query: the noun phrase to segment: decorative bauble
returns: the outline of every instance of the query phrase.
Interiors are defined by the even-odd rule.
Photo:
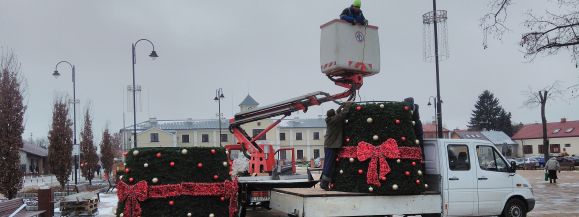
[[[218,180],[219,178],[219,176],[218,175],[214,175],[213,178],[214,180]]]
[[[157,183],[158,182],[158,178],[154,177],[156,178],[154,178],[151,180],[153,183]]]
[[[373,119],[371,118],[367,118],[366,122],[367,120],[367,123],[372,123],[373,121]]]
[[[197,165],[198,168],[202,168],[203,166],[203,165],[200,161]]]
[[[420,183],[420,180],[416,179],[418,180],[415,181],[417,185],[420,185],[421,181]]]
[[[344,122],[347,124],[348,124],[349,120],[347,118]]]
[[[362,108],[362,106],[356,106],[355,110],[356,109],[358,111],[360,111]]]
[[[185,155],[188,153],[188,150],[186,149],[182,149],[181,152],[184,156]]]
[[[127,166],[127,164],[125,163],[123,163],[123,166]]]
[[[415,141],[416,146],[417,145],[421,144],[420,143],[420,142],[417,138]]]
[[[123,155],[124,156],[126,157],[128,154],[128,152],[124,152]]]
[[[215,149],[211,149],[211,154],[214,154],[212,155],[216,154],[216,150]]]
[[[379,136],[377,135],[375,135],[372,137],[374,141],[377,141],[379,138]]]
[[[428,184],[424,184],[424,187],[427,188],[429,187]]]
[[[395,124],[400,124],[402,122],[398,119],[396,119],[395,122]]]
[[[401,163],[401,161],[402,160],[398,159],[397,158],[396,163]]]
[[[144,163],[143,166],[146,168],[149,166],[148,163]]]
[[[387,179],[385,178],[387,177],[383,176],[379,178],[381,179],[379,180],[385,181]]]
[[[409,171],[405,171],[405,173],[404,173],[406,176],[410,176],[410,172]]]
[[[402,136],[401,139],[401,141],[406,141],[406,137]]]
[[[398,185],[397,184],[393,184],[392,187],[393,190],[398,190]]]
[[[414,125],[415,127],[416,122],[414,121],[411,122],[413,127]]]
[[[226,150],[225,152],[227,156],[229,153],[230,152]]]
[[[411,110],[410,109],[410,106],[404,106],[404,110],[407,111]]]
[[[192,213],[187,213],[187,216],[190,217],[192,216]]]
[[[350,138],[348,137],[346,137],[345,140],[346,142],[350,142]]]
[[[169,203],[170,206],[173,206],[174,205],[174,201],[172,200],[170,200]]]
[[[384,108],[384,104],[380,104],[379,106],[380,108]]]
[[[373,192],[374,191],[373,187],[370,186],[368,189],[369,192]]]
[[[354,158],[349,158],[349,162],[352,163],[354,162]]]
[[[225,201],[225,197],[220,197],[220,201],[223,202]]]
[[[120,179],[122,180],[124,176],[122,175],[120,175],[119,178]]]
[[[358,174],[363,174],[364,171],[361,169],[359,169],[358,172]]]
[[[208,217],[214,217],[216,216],[212,213],[208,215],[210,216]]]
[[[130,171],[130,169],[129,168],[125,168],[125,173],[129,173]]]
[[[171,166],[169,167],[174,167],[175,165],[175,164],[172,160],[169,165]]]
[[[344,174],[342,173],[345,171],[341,170],[339,172],[340,174]]]
[[[132,152],[133,156],[137,156],[139,153],[139,151],[137,150],[135,150]]]
[[[225,167],[229,166],[228,165],[228,162],[226,161],[225,161],[221,164]]]
[[[118,216],[123,217],[125,215],[122,213]]]
[[[336,162],[339,162],[339,158],[336,158]]]
[[[413,113],[413,110],[410,110],[410,114],[413,115],[414,111]]]
[[[160,152],[156,154],[156,158],[161,158],[161,153]]]
[[[130,179],[129,177],[129,182],[133,182],[134,180],[135,179],[131,177]]]
[[[416,166],[416,162],[414,160],[411,164],[412,166]]]
[[[419,176],[422,176],[423,174],[421,170],[418,170],[417,173]]]

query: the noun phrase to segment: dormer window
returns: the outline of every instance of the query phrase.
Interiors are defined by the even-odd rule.
[[[561,129],[557,128],[558,129],[553,130],[553,134],[558,134],[556,133],[560,132]]]
[[[565,130],[565,133],[569,133],[573,131],[575,128],[569,128]]]

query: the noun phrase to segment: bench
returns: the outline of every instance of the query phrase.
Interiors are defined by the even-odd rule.
[[[0,203],[0,216],[5,216],[26,217],[30,217],[37,216],[45,212],[46,211],[30,211],[26,210],[26,205],[23,200],[24,199],[18,198],[17,198],[3,202]]]

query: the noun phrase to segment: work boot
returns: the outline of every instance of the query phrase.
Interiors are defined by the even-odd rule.
[[[329,190],[329,181],[323,180],[321,180],[320,183],[320,187],[325,190]]]

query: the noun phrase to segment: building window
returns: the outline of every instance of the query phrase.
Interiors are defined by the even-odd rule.
[[[158,133],[151,133],[150,136],[150,142],[159,142],[159,137]]]
[[[526,154],[533,154],[533,150],[532,145],[524,145],[523,148],[523,153]]]
[[[297,132],[296,135],[296,140],[302,140],[302,133],[301,132]]]
[[[252,132],[253,132],[253,136],[254,138],[262,132],[265,130],[263,129],[253,129]],[[262,134],[264,135],[257,139],[258,140],[266,140],[267,138],[266,139],[266,134]]]
[[[314,159],[321,157],[320,156],[320,150],[318,149],[314,149]]]
[[[304,159],[303,150],[297,150],[297,159]]]
[[[189,143],[189,135],[187,134],[183,135],[182,136],[182,143]]]
[[[226,134],[220,134],[220,141],[223,142],[228,142],[228,135]]]
[[[565,144],[565,147],[571,147],[571,144]]]
[[[550,153],[560,153],[560,144],[551,144],[550,147]]]
[[[544,152],[543,145],[538,145],[538,150],[539,154],[544,154]]]
[[[281,133],[279,134],[280,138],[280,141],[285,141],[286,137],[285,139],[286,134],[285,133]]]
[[[205,143],[209,142],[209,135],[207,134],[202,134],[202,142]]]
[[[314,132],[313,135],[313,140],[319,140],[320,138],[320,133],[318,132]]]

